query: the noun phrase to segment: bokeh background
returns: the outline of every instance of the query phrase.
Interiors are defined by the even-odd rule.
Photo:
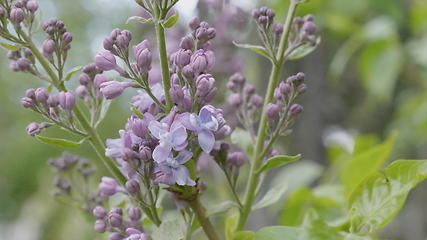
[[[311,0],[299,9],[298,15],[313,13],[322,38],[319,48],[305,59],[289,63],[286,67],[286,74],[302,71],[306,73],[309,89],[303,100],[304,114],[299,120],[293,134],[278,145],[287,152],[303,154],[304,158],[316,163],[318,171],[327,167],[331,159],[330,149],[337,146],[352,153],[357,136],[364,136],[375,142],[385,139],[393,132],[397,132],[397,140],[390,159],[427,159],[427,0]],[[91,232],[92,226],[76,211],[51,197],[51,183],[53,175],[46,163],[47,158],[60,155],[60,150],[36,141],[25,133],[25,127],[30,122],[39,120],[38,116],[22,108],[18,101],[28,87],[39,87],[42,83],[23,74],[11,72],[8,68],[9,61],[5,57],[0,57],[0,238],[9,240],[92,239],[101,237]],[[242,71],[253,84],[257,85],[259,93],[264,90],[269,72],[269,63],[252,53],[234,48],[230,41],[256,41],[255,31],[249,14],[252,7],[266,5],[274,8],[279,19],[284,17],[288,0],[237,0],[224,7],[221,0],[205,0],[198,4],[196,0],[181,0],[177,10],[181,12],[180,30],[167,32],[172,50],[185,30],[185,22],[197,13],[218,29],[218,39],[213,43],[219,60],[215,70],[217,82],[223,85],[234,71]],[[103,39],[115,27],[126,28],[134,31],[134,39],[153,38],[152,28],[145,26],[125,24],[127,17],[141,13],[132,0],[40,0],[43,20],[56,17],[64,21],[74,38],[68,64],[68,68],[89,63],[95,52],[101,49]],[[427,240],[427,183],[419,185],[411,194],[406,205],[396,219],[380,234],[384,239],[403,240]],[[128,102],[133,93],[129,92],[113,105],[107,120],[100,128],[102,136],[115,138],[130,112]],[[255,213],[257,221],[252,220],[249,226],[255,229],[267,224],[276,224],[274,214],[265,211]],[[96,158],[88,146],[72,151],[87,158]],[[59,130],[49,130],[48,134],[60,134]],[[1,49],[1,54],[5,56],[6,51]],[[218,96],[219,104],[224,97]],[[99,165],[100,175],[104,169]]]

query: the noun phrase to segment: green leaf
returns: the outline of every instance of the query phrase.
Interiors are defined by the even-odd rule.
[[[208,209],[206,214],[208,215],[206,216],[212,216],[220,214],[226,212],[232,208],[237,206],[235,202],[229,201],[225,201]]]
[[[255,234],[254,232],[248,231],[238,231],[240,232],[236,232],[233,237],[233,240],[252,240],[254,238]]]
[[[163,25],[166,28],[170,28],[174,26],[178,21],[179,17],[179,13],[177,11],[176,13],[164,22]]]
[[[233,40],[233,44],[239,48],[248,49],[265,57],[271,60],[275,59],[271,56],[263,46],[247,44],[241,44],[234,41]]]
[[[301,158],[301,154],[299,154],[295,156],[289,156],[283,155],[275,156],[267,160],[267,162],[259,169],[258,173],[265,172],[263,171],[268,171],[274,168],[285,165],[286,164],[297,161],[298,160]]]
[[[184,239],[185,235],[185,224],[181,221],[177,219],[173,219],[171,220],[167,220],[163,222],[162,223],[152,234],[152,238],[158,240]]]
[[[80,71],[83,67],[84,66],[77,66],[73,68],[66,74],[65,81],[69,81],[74,74]]]
[[[44,143],[55,146],[63,148],[76,148],[80,146],[83,143],[85,139],[80,140],[82,141],[76,142],[64,139],[56,138],[43,137],[43,136],[38,135],[36,136],[35,136],[38,140]]]
[[[0,43],[0,45],[3,49],[8,50],[15,51],[25,47],[24,45],[15,45],[4,43]]]
[[[248,155],[251,155],[253,150],[253,145],[254,145],[251,137],[248,131],[244,130],[240,128],[236,128],[233,132],[230,137],[232,143],[237,145],[244,150],[245,150]]]
[[[321,41],[321,39],[322,38],[318,37],[315,44],[309,43],[304,44],[294,49],[288,54],[287,53],[286,59],[291,60],[296,60],[302,58],[306,56],[312,52],[317,48]]]
[[[149,24],[153,23],[153,19],[152,18],[148,19],[142,18],[144,17],[136,16],[132,16],[127,19],[126,24],[130,24],[129,23],[134,21],[135,22],[141,23],[144,24]]]
[[[252,205],[252,210],[254,210],[264,208],[273,204],[279,201],[285,193],[288,187],[287,182],[282,182],[284,183],[279,183],[268,190],[268,191],[263,197],[260,201],[258,201],[253,207]]]
[[[96,123],[96,126],[98,126],[106,116],[110,107],[112,101],[110,100],[104,100],[102,103],[102,104],[100,112],[98,119]]]
[[[396,137],[395,135],[391,135],[385,142],[376,146],[372,147],[353,156],[350,160],[345,163],[340,173],[340,179],[343,184],[345,188],[345,192],[347,196],[351,194],[355,187],[367,177],[373,173],[379,170],[384,163],[389,157],[395,141]]]
[[[228,217],[227,217],[225,221],[225,234],[226,240],[233,240],[234,232],[236,228],[237,224],[237,217],[236,215],[232,215]]]
[[[403,58],[403,53],[400,44],[397,40],[392,39],[390,40],[385,40],[376,42],[366,47],[363,51],[358,61],[358,69],[364,86],[370,94],[379,100],[384,101],[389,100],[393,93],[395,86],[397,80],[402,68]]]
[[[380,173],[374,173],[357,187],[351,196],[349,202],[350,231],[355,233],[364,234],[374,233],[393,219],[405,203],[409,191],[415,187],[420,182],[424,180],[427,176],[427,160],[397,160],[387,167],[384,174]]]

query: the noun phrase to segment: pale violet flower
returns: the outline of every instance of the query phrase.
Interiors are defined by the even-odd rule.
[[[169,185],[174,185],[175,183],[182,186],[183,185],[193,186],[196,184],[195,181],[190,178],[188,169],[183,165],[186,162],[191,159],[192,155],[193,155],[191,151],[183,150],[175,157],[171,154],[167,157],[165,161],[157,164],[155,169],[156,175],[156,182],[163,183]]]
[[[219,124],[217,119],[214,114],[210,110],[210,106],[205,106],[200,110],[199,115],[192,113],[194,114],[185,113],[181,115],[181,123],[188,129],[197,133],[198,141],[200,146],[204,152],[209,153],[213,148],[215,143],[215,139],[214,132],[218,130]]]
[[[148,111],[152,113],[153,114],[157,114],[159,110],[159,107],[154,101],[145,91],[141,90],[139,92],[138,90],[138,95],[134,96],[131,101],[134,107],[138,109],[138,111],[142,112],[144,113]],[[163,87],[159,82],[151,87],[151,91],[154,96],[160,101],[164,100],[164,91]]]

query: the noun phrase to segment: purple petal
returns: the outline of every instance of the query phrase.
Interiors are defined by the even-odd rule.
[[[195,182],[191,179],[189,177],[189,173],[187,168],[183,166],[180,166],[180,167],[174,170],[173,171],[173,175],[175,180],[178,185],[185,185],[194,186],[195,184]]]
[[[156,147],[153,152],[153,158],[156,162],[160,163],[166,160],[169,155],[171,151],[171,148],[167,146],[160,146],[160,145]]]
[[[197,115],[188,113],[184,113],[180,115],[178,119],[184,127],[191,131],[197,131],[198,127],[197,121],[194,121],[195,116],[197,119]]]
[[[187,137],[187,133],[184,127],[180,126],[182,127],[180,127],[176,129],[172,132],[171,133],[171,137],[172,137],[171,141],[173,146],[177,146],[181,145],[186,142]]]
[[[172,148],[177,151],[181,151],[185,149],[187,147],[188,143],[189,142],[185,141],[180,145],[177,145]]]
[[[105,153],[106,156],[114,158],[118,158],[121,157],[122,149],[122,139],[107,139],[106,142],[107,147]]]
[[[182,164],[183,164],[189,160],[193,155],[193,153],[189,151],[185,150],[183,151],[182,151],[177,155],[175,160],[179,163]]]
[[[200,146],[204,152],[209,153],[213,148],[215,143],[215,139],[213,134],[212,132],[207,130],[203,130],[198,133],[198,141],[200,145]]]
[[[155,138],[160,139],[160,136],[168,131],[166,129],[167,127],[166,125],[156,121],[151,121],[148,127],[151,133]]]

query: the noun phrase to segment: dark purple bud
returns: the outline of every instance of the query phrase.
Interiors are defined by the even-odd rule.
[[[27,2],[26,7],[31,13],[35,13],[37,10],[39,6],[37,1],[33,0],[31,0]]]
[[[279,101],[283,99],[284,96],[280,90],[280,88],[275,88],[274,93],[274,98]]]
[[[59,95],[59,103],[62,109],[71,111],[74,107],[76,103],[76,99],[73,93],[71,92],[60,92]]]
[[[256,108],[260,108],[262,106],[263,102],[263,98],[261,96],[257,95],[253,95],[250,99],[249,101],[251,105],[255,106]]]
[[[288,95],[291,91],[291,86],[287,83],[281,82],[279,85],[280,92],[285,95]]]
[[[98,219],[102,219],[106,217],[107,213],[104,207],[100,206],[96,206],[96,208],[95,206],[92,212],[93,216]]]
[[[297,80],[299,81],[303,81],[305,78],[305,74],[302,72],[300,72],[295,75]]]
[[[139,183],[135,180],[131,179],[132,180],[128,180],[125,184],[125,187],[128,192],[132,194],[135,194],[140,192],[140,187]]]
[[[293,104],[290,108],[290,111],[293,116],[297,116],[298,115],[303,111],[303,107],[301,105],[297,104]]]
[[[296,17],[293,19],[293,23],[297,25],[298,26],[302,26],[303,22],[304,24],[304,19],[303,19],[300,17]]]
[[[119,35],[118,37],[117,35],[116,42],[117,46],[123,49],[127,49],[129,46],[129,42],[125,35]]]
[[[234,152],[227,155],[227,161],[232,167],[239,168],[242,166],[247,159],[246,155],[242,152]]]
[[[258,21],[260,24],[265,25],[267,24],[269,20],[267,16],[260,16],[258,19]]]
[[[54,53],[56,46],[55,42],[51,39],[48,39],[44,41],[42,45],[42,51],[45,57],[49,57]]]
[[[237,92],[238,90],[237,86],[234,82],[230,81],[228,81],[226,85],[228,89],[234,92]]]
[[[266,15],[271,21],[275,16],[276,15],[274,11],[275,10],[273,10],[269,8],[268,10],[267,8],[265,15],[266,13]]]
[[[302,84],[298,86],[297,90],[299,94],[301,94],[305,93],[307,89],[307,85],[306,84]]]
[[[23,106],[25,108],[34,108],[34,104],[32,99],[27,97],[25,97],[21,99],[20,102]]]
[[[77,96],[78,96],[83,99],[87,96],[88,92],[87,88],[85,87],[87,86],[81,85],[76,88],[76,92]]]
[[[68,32],[65,32],[62,36],[62,38],[64,42],[64,43],[68,44],[72,42],[73,38],[72,34]]]
[[[298,81],[298,79],[296,75],[291,75],[293,76],[288,77],[286,81],[286,83],[291,84],[296,83],[294,82]]]
[[[196,30],[200,25],[200,21],[198,17],[194,17],[194,18],[190,20],[189,25],[189,26],[192,30]]]
[[[9,65],[9,69],[10,69],[15,72],[18,72],[19,70],[19,68],[16,62],[17,61],[11,61]]]
[[[209,23],[205,21],[203,21],[200,23],[200,27],[203,28],[209,28]]]
[[[95,63],[90,63],[92,64],[89,64],[83,67],[83,72],[87,74],[89,74],[93,73],[97,70],[96,65]]]
[[[123,220],[121,215],[117,213],[110,213],[108,217],[108,220],[111,226],[114,227],[118,228],[121,227],[122,223]]]
[[[129,207],[128,214],[129,218],[133,221],[138,221],[140,220],[142,216],[141,211],[137,208],[131,207],[130,209]]]
[[[203,97],[207,96],[214,87],[215,83],[215,80],[211,74],[201,74],[196,80],[196,95],[203,98]]]
[[[88,84],[91,80],[90,76],[88,74],[84,73],[83,72],[80,76],[79,74],[79,80],[80,84],[85,86],[88,85]]]
[[[94,229],[96,232],[103,233],[106,231],[107,226],[104,220],[99,219],[97,220],[96,221],[94,225]]]
[[[31,89],[27,89],[26,91],[26,95],[28,98],[35,99],[35,89],[29,88]]]
[[[100,91],[106,99],[112,99],[117,97],[121,95],[126,88],[131,87],[135,85],[133,82],[123,82],[111,81],[107,81],[109,82],[104,82],[100,84]]]
[[[316,31],[316,25],[312,22],[308,21],[304,23],[302,28],[304,32],[305,31],[308,35],[311,35],[315,33]]]
[[[20,51],[16,51],[16,50],[14,51],[8,51],[7,55],[8,59],[15,60],[16,60],[21,57]]]
[[[314,20],[314,16],[311,14],[309,14],[305,16],[304,19],[305,21],[309,21],[310,22]]]
[[[254,19],[258,19],[260,17],[261,13],[259,9],[253,9],[251,14]]]
[[[221,140],[226,138],[230,136],[232,132],[232,130],[230,126],[226,125],[225,125],[219,129],[214,135],[215,135],[215,139],[217,140]]]
[[[42,103],[46,103],[46,102],[49,97],[49,95],[47,91],[43,88],[37,88],[35,91],[35,98],[37,102]]]
[[[272,27],[272,29],[273,33],[277,35],[281,35],[282,34],[284,29],[282,24],[278,23],[274,23]]]
[[[269,8],[264,6],[259,9],[260,13],[260,14],[265,15],[267,15],[267,12]]]
[[[101,182],[98,187],[99,192],[101,195],[102,196],[108,197],[113,195],[117,192],[118,188],[118,185],[115,179],[108,177],[102,177]]]
[[[48,106],[54,108],[58,106],[59,104],[59,96],[57,95],[51,95],[47,100],[47,102]]]
[[[230,95],[228,99],[229,104],[233,107],[236,108],[240,107],[241,103],[242,105],[243,100],[241,94],[237,93],[233,93],[235,94]]]
[[[15,23],[20,23],[25,19],[25,15],[24,11],[20,8],[14,7],[12,7],[10,14],[10,20]]]
[[[266,110],[266,114],[269,119],[277,119],[279,117],[280,113],[280,107],[278,105],[271,103],[270,102],[267,106]]]
[[[30,70],[31,62],[29,59],[25,58],[19,58],[16,62],[17,65],[20,71],[26,71]]]
[[[180,48],[188,50],[192,50],[194,47],[194,41],[192,36],[190,35],[186,35],[186,36],[182,38],[179,47],[180,45]]]
[[[113,50],[114,41],[111,37],[107,37],[109,38],[104,39],[103,44],[104,49],[109,51]]]

